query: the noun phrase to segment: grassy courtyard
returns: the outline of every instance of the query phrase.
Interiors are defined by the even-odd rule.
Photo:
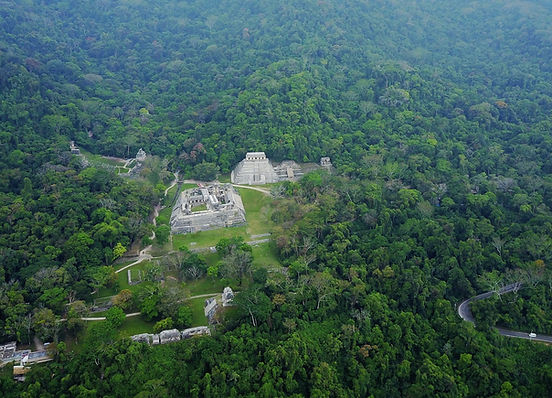
[[[236,236],[241,236],[248,241],[248,234],[247,236],[246,226],[226,228],[215,230],[203,231],[192,234],[178,234],[172,236],[173,243],[173,247],[176,251],[180,247],[184,246],[190,249],[199,248],[206,248],[211,246],[215,246],[218,241],[223,238],[230,238]]]
[[[202,326],[207,325],[207,320],[205,316],[204,311],[205,298],[198,298],[189,301],[188,303],[192,310],[192,323],[191,327]]]
[[[184,290],[187,297],[205,294],[216,293],[221,293],[226,285],[221,280],[217,280],[210,277],[205,277],[200,279],[192,281],[186,282],[184,286]]]
[[[152,333],[153,326],[155,322],[149,322],[145,320],[140,316],[126,317],[119,331],[119,337],[129,337],[136,334],[145,333]]]
[[[278,268],[282,266],[278,258],[276,250],[273,245],[268,242],[254,246],[252,251],[253,259],[253,266],[256,267],[274,268]]]
[[[192,207],[191,211],[194,212],[196,212],[208,210],[207,205],[205,204],[202,204]]]
[[[247,226],[246,231],[248,235],[256,235],[270,232],[273,226],[273,223],[270,218],[272,213],[272,203],[273,199],[269,196],[261,192],[244,188],[238,188],[246,213]]]

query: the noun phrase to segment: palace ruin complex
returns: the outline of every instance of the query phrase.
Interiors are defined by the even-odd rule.
[[[170,221],[171,229],[172,233],[191,233],[214,229],[244,225],[246,223],[245,210],[240,196],[234,187],[230,184],[213,184],[207,186],[190,189],[181,192],[173,209]]]

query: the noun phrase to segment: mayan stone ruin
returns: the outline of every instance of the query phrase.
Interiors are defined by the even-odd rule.
[[[231,174],[231,179],[232,183],[238,184],[257,185],[261,184],[274,183],[279,181],[278,177],[271,163],[264,152],[248,152],[245,157],[236,167]]]
[[[231,184],[213,184],[205,186],[186,190],[180,193],[172,212],[170,223],[172,233],[191,233],[214,229],[244,225],[246,223],[245,210],[240,195]]]
[[[71,154],[78,155],[80,155],[80,150],[77,145],[76,145],[74,141],[70,141],[70,150]]]
[[[137,153],[136,158],[136,160],[139,162],[144,162],[146,159],[147,155],[145,151],[144,151],[141,147]]]
[[[323,157],[320,161],[320,165],[313,163],[309,163],[299,164],[294,161],[289,160],[285,160],[280,163],[273,163],[269,160],[264,152],[248,152],[243,160],[239,162],[231,174],[231,182],[235,184],[256,185],[260,185],[285,181],[295,181],[299,179],[306,173],[322,168],[330,170],[332,165],[329,157]]]
[[[198,336],[210,336],[212,331],[206,326],[195,327],[180,331],[177,329],[164,330],[157,334],[144,333],[131,336],[131,340],[135,342],[145,343],[151,345],[165,344],[182,340]]]

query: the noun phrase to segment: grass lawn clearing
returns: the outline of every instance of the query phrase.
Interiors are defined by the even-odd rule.
[[[181,186],[181,191],[187,190],[188,189],[197,188],[198,186],[197,184],[191,183],[183,183]]]
[[[198,298],[188,301],[187,303],[192,310],[192,322],[191,327],[202,326],[209,325],[204,313],[204,308],[205,298]]]
[[[140,316],[126,317],[119,331],[119,337],[129,337],[136,334],[145,333],[152,333],[154,322],[149,322],[145,320]]]
[[[278,258],[276,249],[269,243],[263,243],[252,247],[253,261],[253,267],[279,268],[282,266]]]
[[[169,240],[168,242],[163,245],[159,245],[156,241],[154,242],[150,251],[149,254],[153,256],[154,257],[161,257],[166,255],[171,251],[173,250],[171,241]]]
[[[82,155],[84,155],[91,165],[99,164],[103,164],[103,165],[115,167],[118,166],[122,166],[124,165],[124,161],[111,158],[107,158],[102,156],[102,155],[93,154],[81,148],[80,151]]]
[[[273,223],[270,218],[272,210],[271,203],[272,205],[272,198],[261,192],[244,188],[238,188],[246,212],[247,228],[246,230],[249,235],[256,235],[270,232],[273,226]]]
[[[139,281],[139,276],[138,272],[141,271],[143,278],[144,271],[149,264],[151,264],[151,261],[144,261],[137,264],[117,274],[117,279],[119,288],[118,291],[125,289],[129,289],[130,287],[128,280],[128,270],[130,270],[132,280]]]
[[[130,171],[130,169],[120,166],[117,166],[116,169],[117,170],[117,174],[128,174]]]
[[[163,205],[166,206],[171,207],[177,191],[178,189],[178,185],[175,185],[167,191],[167,195],[165,197],[163,201]]]
[[[223,289],[227,286],[220,280],[209,277],[205,277],[194,281],[185,282],[184,289],[187,297],[199,295],[204,294],[214,293],[218,293],[222,294]]]
[[[214,246],[223,238],[230,238],[236,236],[242,236],[246,241],[247,239],[246,226],[241,226],[239,227],[223,228],[219,229],[199,232],[191,234],[176,234],[172,236],[173,242],[173,249],[176,250],[183,246],[187,247],[188,249],[197,248],[204,248]],[[194,246],[189,244],[193,242],[197,242]]]
[[[166,207],[159,212],[159,215],[156,220],[157,226],[161,225],[162,224],[169,225],[172,211],[172,208],[168,207]]]

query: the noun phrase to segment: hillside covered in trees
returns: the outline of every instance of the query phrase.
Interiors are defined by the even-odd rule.
[[[544,334],[552,331],[552,27],[552,5],[543,0],[512,1],[388,0],[217,1],[133,0],[63,1],[7,0],[0,2],[0,341],[30,342],[33,336],[58,341],[53,362],[32,368],[24,383],[14,382],[8,372],[0,369],[0,391],[4,397],[217,397],[221,396],[304,397],[550,397],[552,349],[540,343],[502,337],[491,326],[498,325]],[[228,313],[210,338],[193,339],[160,347],[151,347],[119,338],[109,323],[94,326],[74,348],[60,340],[83,329],[63,320],[77,319],[71,302],[89,302],[91,293],[114,284],[113,263],[133,246],[144,248],[153,228],[148,217],[171,180],[167,169],[186,178],[210,179],[213,174],[227,175],[247,151],[264,151],[275,161],[317,162],[321,156],[331,156],[334,173],[316,172],[277,188],[269,221],[275,225],[270,240],[281,266],[276,269],[259,265],[226,279],[240,287],[235,310]],[[140,147],[153,157],[140,181],[123,177],[103,163],[85,162],[69,153],[70,140],[88,154],[131,159]],[[461,320],[455,309],[462,300],[484,291],[497,291],[512,280],[524,283],[520,291],[473,304],[476,326]],[[162,304],[167,292],[155,278],[133,295],[143,301],[131,305]],[[182,246],[182,263],[212,280],[222,274]],[[177,319],[176,310],[152,311],[149,320]],[[238,247],[240,256],[248,258],[250,249]]]

